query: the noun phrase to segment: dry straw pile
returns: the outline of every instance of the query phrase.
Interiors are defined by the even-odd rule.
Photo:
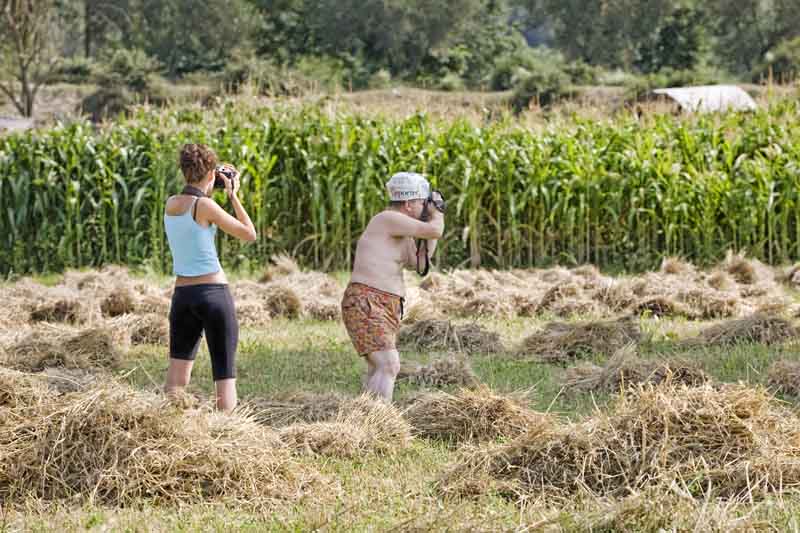
[[[769,313],[759,312],[743,318],[725,321],[708,327],[701,331],[698,338],[689,340],[687,344],[697,344],[723,346],[728,346],[745,343],[758,343],[768,345],[774,345],[798,338],[798,331],[791,321],[781,316]]]
[[[456,325],[446,320],[421,320],[409,325],[403,326],[398,334],[398,344],[400,348],[418,351],[454,351],[472,353],[496,353],[504,350],[498,333],[489,331],[484,327],[475,323]]]
[[[621,319],[598,321],[587,321],[570,323],[554,322],[546,324],[543,328],[524,339],[518,351],[521,356],[532,356],[544,362],[566,362],[599,353],[611,354],[629,344],[637,344],[641,339],[641,333],[637,322],[628,316]]]
[[[62,326],[46,325],[35,329],[6,348],[0,361],[4,366],[25,371],[41,371],[49,367],[61,367],[73,369],[104,369],[109,370],[119,368],[121,363],[123,350],[127,348],[130,342],[127,332],[99,327],[95,327],[78,330]]]
[[[554,419],[548,415],[529,410],[524,395],[508,396],[498,394],[484,386],[471,389],[462,389],[452,394],[440,391],[419,395],[404,414],[413,427],[416,434],[428,438],[455,443],[467,442],[476,443],[492,442],[501,439],[512,439],[526,432],[542,430],[554,424]]]
[[[724,261],[707,273],[678,258],[666,258],[657,272],[651,272],[638,276],[615,279],[604,275],[591,265],[568,269],[496,271],[470,270],[457,270],[448,275],[434,274],[422,282],[423,301],[430,303],[424,311],[424,318],[433,318],[441,315],[470,317],[479,316],[513,316],[554,315],[559,317],[608,318],[623,313],[681,317],[698,320],[738,317],[752,313],[766,303],[785,300],[787,295],[780,285],[786,274],[776,274],[770,267],[730,252]]]
[[[282,442],[297,454],[330,456],[341,458],[351,458],[360,457],[366,454],[389,454],[408,447],[411,440],[411,431],[409,425],[395,407],[368,395],[364,395],[341,403],[336,417],[330,421],[311,423],[300,423],[287,426],[279,430],[279,436]]]
[[[306,467],[295,462],[273,432],[244,415],[224,415],[201,409],[182,411],[166,404],[161,398],[110,381],[79,392],[58,395],[40,379],[9,370],[0,370],[0,495],[6,501],[18,501],[30,497],[52,500],[79,498],[108,505],[124,506],[147,501],[157,504],[174,504],[214,501],[230,502],[239,505],[266,506],[277,500],[298,500],[318,477]]]
[[[800,396],[800,362],[796,361],[782,360],[778,360],[771,365],[768,371],[767,382],[768,386],[778,394],[784,394],[794,396]]]
[[[450,386],[473,387],[478,385],[479,381],[477,377],[466,358],[462,355],[457,354],[437,359],[426,365],[410,362],[404,362],[397,377],[397,381],[407,381],[417,386],[432,387],[443,387]]]
[[[252,411],[254,419],[265,425],[275,427],[282,427],[297,423],[310,423],[328,421],[334,418],[339,411],[340,405],[349,398],[339,393],[315,393],[299,391],[301,392],[286,392],[270,398],[252,398],[247,401],[248,408]]]
[[[317,272],[303,272],[292,258],[284,254],[274,256],[263,274],[259,283],[245,281],[233,284],[232,288],[237,305],[237,310],[241,323],[248,326],[264,324],[277,317],[290,318],[308,317],[320,320],[337,320],[340,315],[340,302],[344,290],[338,282],[330,276]]]
[[[613,393],[623,391],[633,386],[649,383],[658,384],[668,381],[675,384],[700,385],[710,381],[709,377],[696,362],[678,358],[660,359],[652,360],[638,358],[634,345],[629,345],[619,350],[602,366],[586,363],[567,369],[564,380],[564,388],[573,393],[588,393],[592,392]]]
[[[599,412],[579,423],[553,426],[522,435],[511,443],[469,451],[441,480],[440,488],[449,494],[473,494],[495,489],[510,497],[570,498],[579,493],[587,492],[595,496],[619,497],[634,491],[676,482],[694,492],[694,496],[742,499],[758,498],[767,493],[800,488],[800,419],[762,389],[739,386],[713,387],[709,385],[690,387],[665,384],[641,386],[631,394],[620,396],[608,412]]]

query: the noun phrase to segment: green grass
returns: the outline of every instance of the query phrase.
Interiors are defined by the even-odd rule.
[[[699,506],[679,512],[664,504],[638,515],[627,507],[643,508],[626,501],[625,512],[617,513],[619,505],[583,497],[556,507],[535,503],[521,507],[490,494],[474,500],[445,500],[436,494],[435,483],[459,452],[436,442],[418,440],[407,450],[390,457],[366,457],[353,460],[327,459],[302,459],[311,462],[329,481],[325,488],[305,501],[278,506],[270,513],[212,505],[196,505],[169,509],[145,504],[142,508],[116,509],[78,503],[43,506],[35,505],[0,516],[0,530],[65,531],[300,531],[513,530],[523,525],[547,523],[556,531],[656,530],[660,527],[726,529],[738,515],[756,530],[773,526],[780,530],[797,530],[800,497],[787,496],[750,506],[733,506],[713,501],[703,513]],[[243,398],[269,396],[282,391],[303,391],[358,393],[365,366],[350,345],[342,324],[334,322],[276,320],[266,327],[242,331],[238,360],[239,392]],[[770,348],[756,345],[722,348],[679,349],[670,338],[695,332],[699,326],[679,321],[643,319],[642,328],[653,334],[653,341],[643,345],[642,356],[655,358],[678,354],[698,361],[716,380],[763,384],[769,364],[779,358],[800,359],[797,347]],[[530,390],[532,407],[576,419],[607,403],[609,395],[562,395],[560,382],[564,367],[516,359],[508,353],[471,356],[469,361],[480,378],[498,391]],[[156,388],[161,385],[167,361],[165,348],[144,346],[129,354],[123,374],[137,387]],[[481,320],[484,325],[500,332],[506,345],[512,346],[542,322],[529,319]],[[195,368],[191,390],[208,394],[213,390],[206,347],[202,346]],[[402,353],[403,360],[428,361],[441,353]],[[420,389],[403,383],[397,389],[397,399],[402,400]],[[607,356],[598,354],[593,360],[601,364]]]
[[[343,326],[337,322],[280,319],[263,328],[245,330],[241,333],[237,361],[239,394],[244,398],[268,396],[287,391],[336,392],[358,394],[366,364],[354,352]],[[510,351],[497,354],[471,354],[468,360],[479,378],[493,389],[503,392],[531,390],[531,407],[538,410],[548,410],[570,417],[586,414],[596,405],[602,405],[609,397],[562,394],[561,380],[566,367],[517,358]],[[800,348],[794,344],[772,347],[755,344],[748,344],[730,347],[699,347],[688,349],[671,340],[655,336],[653,340],[641,344],[640,355],[646,359],[679,356],[698,362],[704,370],[719,381],[765,384],[767,368],[778,359],[800,360]],[[127,362],[130,381],[140,387],[159,387],[168,361],[165,348],[145,347],[133,351]],[[542,321],[522,318],[502,321],[482,319],[477,321],[489,329],[500,332],[506,348],[512,348],[526,335],[541,325]],[[206,346],[202,343],[194,369],[191,387],[192,391],[210,394],[213,388],[210,363]],[[697,323],[657,320],[659,331],[670,331],[669,337],[691,335],[701,327]],[[442,352],[403,351],[401,360],[425,363],[448,354]],[[420,388],[399,382],[395,399],[401,401]],[[642,329],[654,335],[653,320],[642,319]],[[602,365],[607,359],[607,354],[597,354],[587,360]]]

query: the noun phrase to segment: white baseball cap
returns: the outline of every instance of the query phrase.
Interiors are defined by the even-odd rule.
[[[386,187],[389,193],[391,201],[403,201],[428,198],[430,194],[430,185],[427,179],[421,174],[410,172],[401,172],[393,175],[390,180],[386,183]]]

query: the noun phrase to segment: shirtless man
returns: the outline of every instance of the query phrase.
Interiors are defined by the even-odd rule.
[[[427,240],[428,260],[433,253],[444,229],[443,200],[438,193],[433,192],[433,200],[427,208],[428,222],[420,221],[427,200],[431,195],[429,183],[421,174],[405,173],[394,174],[386,185],[390,198],[390,207],[372,218],[357,244],[352,276],[341,303],[343,320],[356,351],[365,358],[368,366],[365,389],[391,402],[395,380],[400,368],[399,354],[396,347],[396,335],[399,329],[405,295],[403,269],[425,264],[425,246],[421,246],[418,257],[415,239]]]

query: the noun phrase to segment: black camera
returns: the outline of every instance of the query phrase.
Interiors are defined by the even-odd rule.
[[[420,216],[420,220],[424,222],[428,222],[430,218],[430,211],[429,206],[432,205],[439,211],[444,214],[446,208],[446,204],[443,195],[438,191],[433,190],[425,200],[422,212]],[[439,199],[434,199],[434,193],[438,193]]]
[[[215,179],[213,189],[225,189],[225,183],[221,176],[221,175],[226,177],[233,182],[236,178],[237,172],[231,168],[225,167],[224,165],[216,166],[215,173]]]

